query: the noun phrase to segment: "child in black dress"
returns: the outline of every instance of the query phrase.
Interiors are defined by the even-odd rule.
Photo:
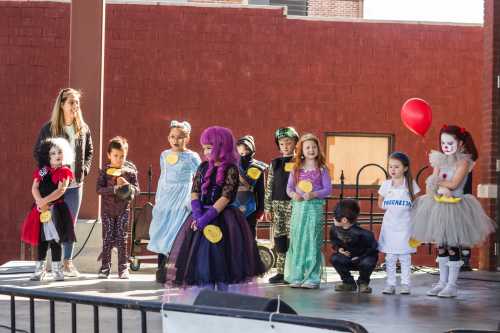
[[[30,280],[37,281],[43,280],[46,274],[45,259],[50,245],[52,260],[52,276],[55,281],[61,281],[65,278],[60,266],[61,256],[61,242],[74,242],[76,239],[70,210],[64,201],[64,194],[73,176],[69,166],[74,158],[74,155],[68,141],[63,138],[52,138],[44,141],[40,146],[38,153],[38,167],[33,176],[32,194],[35,201],[29,214],[23,223],[21,239],[29,244],[38,246],[38,255],[35,272],[30,276]]]

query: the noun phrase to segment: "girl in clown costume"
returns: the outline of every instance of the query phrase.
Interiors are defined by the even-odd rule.
[[[412,220],[414,224],[413,238],[426,243],[434,243],[438,245],[438,262],[440,274],[439,282],[426,293],[430,296],[449,297],[457,297],[457,287],[456,283],[459,271],[463,263],[460,256],[459,247],[470,247],[480,244],[494,229],[493,222],[485,213],[477,199],[469,194],[464,194],[464,187],[469,173],[478,157],[478,153],[470,133],[463,128],[453,125],[444,125],[439,134],[440,146],[440,151],[431,151],[429,158],[430,163],[433,168],[433,173],[426,181],[427,193],[417,199],[412,214]]]

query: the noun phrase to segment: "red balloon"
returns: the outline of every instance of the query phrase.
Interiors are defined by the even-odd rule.
[[[405,126],[412,132],[418,135],[423,137],[430,127],[432,120],[432,111],[430,106],[425,100],[418,98],[411,98],[406,101],[403,105],[401,111],[401,118]]]

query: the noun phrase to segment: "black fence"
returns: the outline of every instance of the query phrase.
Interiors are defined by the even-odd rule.
[[[273,323],[284,323],[308,327],[312,327],[341,332],[368,333],[364,327],[356,323],[348,321],[309,317],[271,312],[267,312],[195,305],[188,305],[167,303],[163,304],[157,301],[142,301],[85,295],[52,291],[32,290],[24,288],[0,286],[0,295],[10,296],[10,332],[27,332],[17,327],[16,318],[16,297],[29,299],[29,333],[36,333],[35,310],[35,300],[49,300],[50,313],[49,317],[51,333],[56,332],[56,323],[67,318],[56,318],[55,302],[71,303],[71,332],[76,333],[79,328],[77,310],[77,305],[85,305],[93,307],[93,332],[98,333],[100,329],[100,320],[99,311],[101,307],[116,308],[116,332],[123,332],[124,323],[123,310],[134,310],[140,312],[141,318],[141,333],[148,333],[147,320],[147,313],[174,312],[192,313],[195,321],[194,315],[203,315],[223,317],[243,318],[269,322],[272,328]],[[200,320],[200,330],[203,330],[203,322]],[[85,333],[89,330],[80,330]],[[1,325],[5,328],[9,326]],[[165,317],[166,313],[161,315]]]

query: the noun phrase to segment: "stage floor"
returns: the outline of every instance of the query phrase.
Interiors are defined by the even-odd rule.
[[[453,329],[497,330],[500,320],[500,273],[488,272],[473,272],[461,273],[459,282],[460,288],[459,296],[454,299],[443,299],[425,296],[426,289],[438,278],[432,268],[414,272],[412,276],[412,294],[407,296],[399,295],[381,295],[385,280],[385,272],[375,272],[372,280],[373,294],[338,293],[333,288],[339,277],[329,268],[326,281],[319,290],[293,289],[284,285],[268,285],[265,278],[246,285],[232,285],[228,291],[265,297],[274,297],[278,295],[301,315],[354,321],[362,325],[370,332],[443,332]],[[114,274],[109,280],[98,280],[95,275],[85,274],[78,279],[68,279],[62,282],[45,281],[40,283],[28,281],[29,274],[0,274],[0,284],[20,287],[62,291],[90,295],[145,300],[162,300],[175,303],[192,304],[200,289],[196,288],[182,289],[166,289],[154,282],[154,275],[146,269],[139,273],[132,274],[130,280],[118,280]],[[48,302],[37,302],[37,320],[42,328],[48,325],[48,316],[43,316],[48,310]],[[2,324],[10,322],[8,297],[0,297],[0,320]],[[161,332],[161,316],[149,315],[148,320],[148,332]],[[108,324],[114,332],[115,325],[113,321],[116,312],[101,311],[103,330]],[[86,311],[79,311],[79,321],[87,318],[91,322],[91,307]],[[23,314],[18,310],[18,322],[22,323],[27,317],[27,311]],[[69,310],[60,305],[57,312],[69,314]],[[137,314],[131,314],[127,318],[133,320]]]

